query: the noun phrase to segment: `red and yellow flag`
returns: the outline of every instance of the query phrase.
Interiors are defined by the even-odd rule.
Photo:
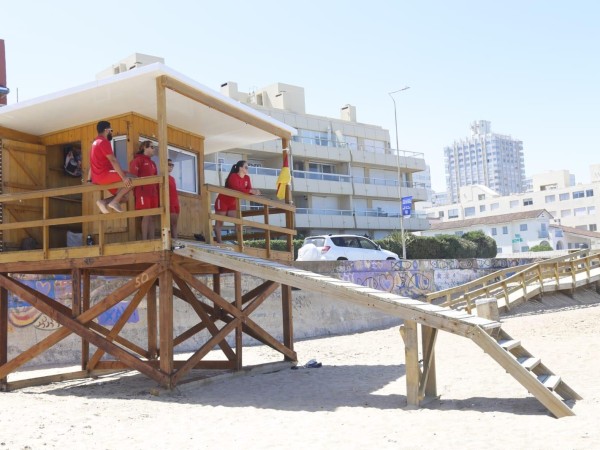
[[[291,182],[291,175],[289,167],[288,154],[288,150],[283,150],[283,165],[277,180],[277,195],[276,193],[277,198],[281,200],[285,199],[285,194],[287,185]]]

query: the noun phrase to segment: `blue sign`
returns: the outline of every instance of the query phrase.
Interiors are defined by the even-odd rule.
[[[402,216],[406,217],[411,215],[412,200],[412,196],[408,196],[406,197],[402,197]]]

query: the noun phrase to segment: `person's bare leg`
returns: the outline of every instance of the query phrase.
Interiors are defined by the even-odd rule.
[[[221,237],[221,231],[223,223],[224,222],[220,221],[216,220],[215,222],[214,231],[215,235],[215,239],[217,243],[221,243],[222,242]],[[222,214],[224,212],[217,212],[219,211],[215,212],[218,214]]]
[[[178,238],[177,224],[178,226],[178,215],[180,214],[175,213],[171,213],[170,216],[171,238],[176,239]]]
[[[111,208],[117,212],[121,212],[123,211],[120,206],[119,204],[123,201],[127,200],[127,196],[129,193],[133,188],[121,188],[113,198],[108,203],[107,201],[107,206]]]

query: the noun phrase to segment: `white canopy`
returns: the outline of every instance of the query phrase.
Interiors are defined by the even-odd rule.
[[[196,91],[203,97],[209,99],[209,106],[167,89],[167,120],[170,125],[205,137],[205,155],[232,148],[266,141],[281,137],[290,137],[296,134],[296,130],[250,107],[210,89],[162,64],[157,62],[83,85],[34,99],[0,108],[0,126],[33,135],[39,136],[119,115],[132,112],[157,120],[156,78],[165,75]],[[235,113],[233,118],[227,111]]]

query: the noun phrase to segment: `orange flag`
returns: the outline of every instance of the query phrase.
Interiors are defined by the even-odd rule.
[[[291,175],[289,167],[288,154],[288,150],[283,150],[283,165],[277,180],[277,198],[281,200],[285,199],[285,194],[287,185],[291,182]]]

